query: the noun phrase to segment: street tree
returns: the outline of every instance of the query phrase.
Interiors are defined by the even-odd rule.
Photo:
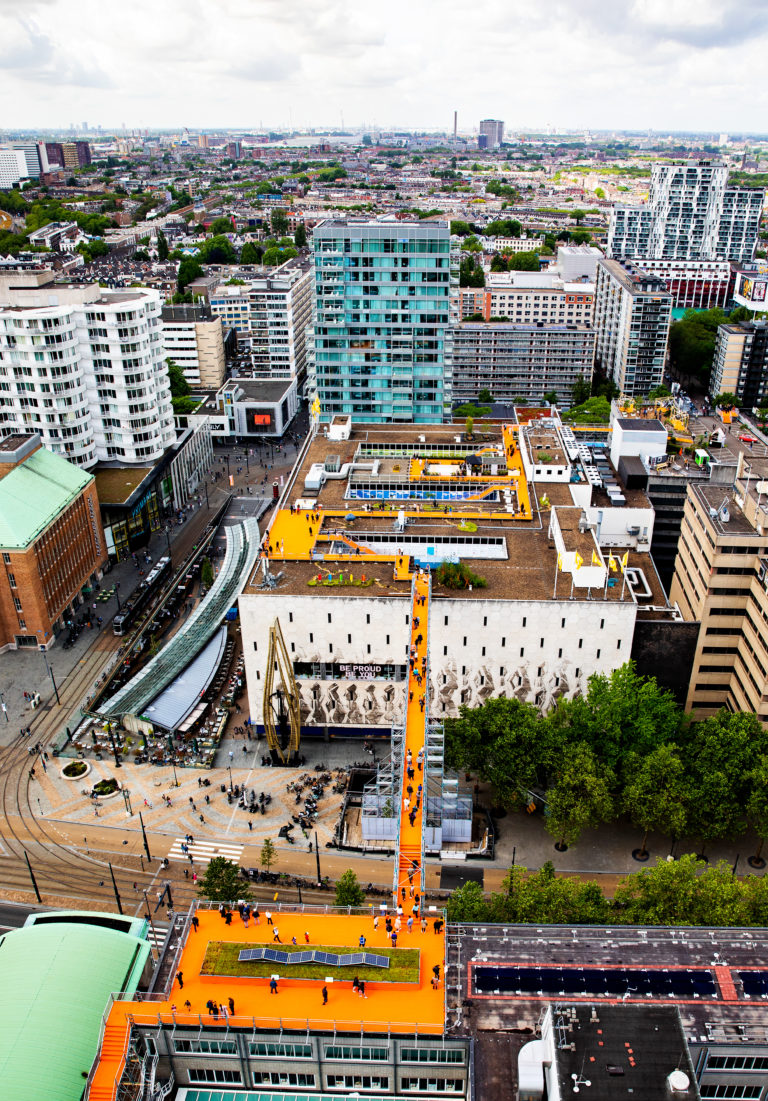
[[[559,847],[563,848],[576,842],[585,828],[596,828],[600,823],[610,821],[614,812],[611,790],[614,778],[610,769],[601,766],[590,746],[582,741],[564,747],[554,771],[554,785],[547,790],[546,827],[550,835],[557,838]]]
[[[753,829],[759,839],[759,845],[753,859],[756,864],[761,860],[761,854],[765,840],[768,839],[768,756],[763,755],[748,775],[748,786],[749,792],[746,803],[746,816],[748,825]]]
[[[198,893],[203,897],[216,902],[225,902],[230,903],[240,899],[246,899],[250,897],[250,892],[248,886],[240,877],[238,865],[233,861],[221,856],[211,858],[204,873],[198,882]]]
[[[240,257],[240,263],[244,265],[247,264],[260,264],[263,252],[260,246],[253,242],[246,242],[242,247]]]
[[[628,924],[677,926],[701,925],[726,926],[742,924],[744,915],[740,882],[733,876],[731,867],[725,863],[709,867],[693,854],[685,854],[675,861],[659,859],[654,867],[645,869],[622,880],[615,891],[614,904],[619,913],[619,920]]]
[[[584,220],[585,216],[585,211],[577,208],[571,211],[570,214],[571,217],[576,223],[578,225]]]
[[[163,231],[158,229],[157,240],[158,261],[162,262],[167,261],[169,254],[169,248],[167,240]]]
[[[629,779],[623,793],[623,806],[634,824],[645,831],[640,848],[641,855],[645,857],[648,832],[655,831],[677,839],[684,835],[687,817],[686,810],[688,783],[684,764],[675,745],[665,744],[659,746],[644,757],[639,754],[633,754],[628,762],[625,772]]]
[[[588,400],[590,396],[590,386],[589,381],[580,375],[578,376],[571,389],[571,394],[573,405],[577,406],[582,404]]]
[[[271,229],[274,234],[279,237],[288,233],[289,229],[289,223],[285,211],[280,208],[275,208],[271,215]]]
[[[303,222],[300,222],[297,226],[294,235],[294,241],[297,248],[304,248],[307,244],[307,235],[305,226]]]
[[[365,894],[357,879],[355,872],[351,869],[347,869],[337,881],[335,891],[335,905],[344,907],[348,906],[359,907],[365,905]]]
[[[485,898],[480,883],[469,881],[452,892],[447,902],[446,910],[448,922],[475,922],[489,920],[489,905]]]
[[[260,853],[260,863],[268,872],[272,865],[278,862],[278,854],[273,842],[270,838],[266,838],[262,845]]]
[[[583,741],[590,745],[609,768],[621,773],[631,753],[648,754],[659,745],[676,741],[681,732],[683,716],[671,692],[660,688],[655,678],[639,676],[631,660],[609,674],[594,674],[589,678],[587,694],[571,700],[560,699],[549,717],[551,722],[562,729],[569,742]]]
[[[214,579],[212,566],[209,558],[206,556],[203,560],[201,567],[201,571],[200,576],[202,585],[207,589],[211,587]]]

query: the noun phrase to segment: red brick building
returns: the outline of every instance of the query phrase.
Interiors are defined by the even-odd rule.
[[[43,448],[37,434],[20,434],[0,439],[0,651],[26,646],[50,646],[68,618],[75,613],[84,599],[81,589],[91,586],[101,575],[101,569],[108,557],[93,475]]]

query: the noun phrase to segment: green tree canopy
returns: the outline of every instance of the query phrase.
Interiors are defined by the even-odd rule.
[[[300,222],[297,227],[294,234],[294,241],[297,248],[300,249],[306,247],[307,243],[307,234],[305,226],[303,222]]]
[[[601,765],[591,747],[586,742],[577,742],[564,747],[553,769],[555,783],[547,791],[546,826],[548,832],[562,844],[569,845],[576,842],[585,828],[596,828],[600,823],[609,821],[613,815],[613,801],[610,793],[615,779],[611,770]]]
[[[627,781],[623,794],[623,805],[634,824],[646,832],[640,848],[644,853],[648,832],[657,831],[675,839],[683,836],[687,820],[688,785],[684,764],[675,745],[662,743],[645,756],[635,753],[631,755],[624,769]]]
[[[508,270],[513,271],[539,271],[540,267],[538,252],[532,251],[512,253],[506,256],[507,266]]]
[[[270,838],[266,838],[262,845],[260,853],[260,864],[268,871],[278,860],[278,854],[273,842]]]
[[[485,286],[485,275],[481,264],[472,254],[462,257],[460,264],[460,286],[467,287],[481,287]]]
[[[220,235],[205,240],[199,248],[199,258],[202,263],[217,264],[231,264],[237,262],[237,252],[228,237]]]
[[[768,753],[768,734],[754,713],[733,713],[723,709],[715,715],[693,725],[692,734],[686,752],[690,789],[690,814],[689,831],[704,842],[719,838],[732,838],[744,831],[746,824],[746,806],[751,791],[753,763]]]
[[[215,902],[233,903],[238,900],[250,898],[250,891],[247,884],[240,878],[238,866],[235,862],[219,856],[211,859],[197,885],[198,893],[203,897]]]
[[[351,869],[346,869],[336,883],[335,894],[335,905],[340,906],[347,906],[358,907],[365,904],[365,894],[357,879],[355,872]]]
[[[260,264],[263,254],[263,249],[257,244],[253,242],[246,242],[242,247],[240,257],[240,264]]]
[[[581,405],[589,399],[590,395],[590,386],[589,381],[580,375],[576,380],[572,387],[571,392],[572,401],[575,406]]]
[[[708,867],[693,854],[687,854],[674,861],[660,859],[653,868],[647,868],[622,880],[615,893],[614,904],[626,923],[647,925],[741,925],[744,915],[741,884],[733,876],[731,867],[724,863]]]
[[[196,258],[187,256],[181,259],[177,275],[177,286],[180,293],[184,292],[188,284],[204,275],[204,270],[201,264]]]
[[[278,237],[287,234],[289,229],[289,225],[285,210],[276,207],[272,212],[271,217],[271,228],[273,233]]]
[[[514,237],[520,237],[522,234],[522,224],[518,221],[514,219],[497,219],[488,223],[484,230],[485,236]]]
[[[612,770],[621,770],[631,753],[637,753],[645,756],[663,743],[675,741],[681,730],[681,713],[672,694],[660,688],[654,678],[644,678],[638,675],[633,662],[629,662],[608,674],[594,674],[589,678],[587,694],[570,700],[560,699],[548,720],[566,734],[569,741],[585,741]]]
[[[214,236],[225,235],[234,231],[231,218],[225,216],[221,216],[216,218],[212,221],[209,229],[209,233]]]
[[[169,254],[169,248],[167,240],[163,231],[158,229],[157,238],[158,261],[162,262],[167,261]]]
[[[472,709],[462,704],[458,718],[445,720],[446,758],[450,768],[475,772],[483,779],[493,784],[495,797],[506,806],[518,807],[529,800],[528,790],[543,785],[562,748],[556,732],[549,724],[543,724],[534,705],[511,698],[500,697],[487,700],[481,707]]]
[[[183,397],[190,395],[190,387],[181,367],[171,359],[166,360],[171,392],[172,397]]]

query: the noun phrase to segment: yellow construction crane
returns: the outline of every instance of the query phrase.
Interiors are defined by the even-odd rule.
[[[268,745],[274,761],[288,765],[297,764],[301,730],[300,697],[290,658],[278,618],[275,619],[269,633],[269,644],[266,668],[263,701],[263,719]]]

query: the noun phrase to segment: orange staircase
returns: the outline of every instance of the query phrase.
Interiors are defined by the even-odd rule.
[[[399,902],[407,912],[411,912],[417,894],[422,897],[424,884],[423,847],[423,823],[426,763],[426,732],[428,708],[427,654],[430,587],[429,573],[418,570],[412,581],[411,630],[408,688],[406,707],[405,737],[403,745],[399,819],[399,842],[393,892],[396,906]]]
[[[99,1063],[88,1093],[88,1101],[113,1101],[125,1058],[128,1024],[125,1014],[119,1004],[112,1007],[109,1019],[105,1027],[99,1054]]]

